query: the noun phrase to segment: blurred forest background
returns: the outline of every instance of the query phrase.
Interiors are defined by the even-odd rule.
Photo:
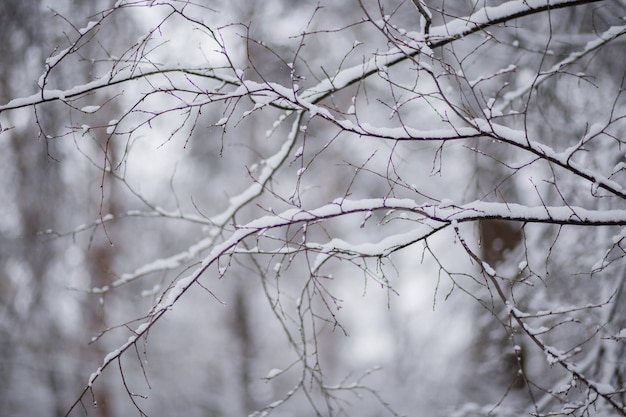
[[[487,0],[429,1],[388,0],[148,1],[3,0],[0,4],[0,106],[20,97],[43,97],[38,104],[0,108],[0,416],[31,416],[247,416],[260,410],[278,416],[411,416],[624,415],[626,317],[622,292],[626,274],[620,220],[609,226],[566,226],[558,222],[504,221],[486,212],[482,219],[445,228],[398,251],[367,257],[334,248],[327,261],[318,257],[333,243],[384,245],[387,238],[415,229],[422,222],[394,211],[379,210],[265,231],[240,242],[238,255],[221,257],[157,322],[150,321],[170,289],[243,224],[293,208],[313,209],[340,199],[406,198],[448,209],[475,201],[538,207],[553,205],[603,211],[626,208],[620,186],[624,179],[626,131],[624,1],[583,2],[501,22],[433,48],[429,65],[415,56],[388,67],[389,56],[407,54],[433,28],[432,45],[455,29],[455,18],[507,3],[514,12],[524,2]],[[505,146],[498,138],[477,134],[457,140],[391,140],[372,127],[372,138],[336,121],[350,118],[354,126],[401,127],[427,132],[463,131],[477,117],[524,132],[529,146]],[[296,117],[281,100],[266,106],[240,87],[242,79],[252,81],[274,94],[305,90],[331,79],[337,82],[319,104],[332,116],[321,115],[312,104]],[[94,371],[144,323],[152,326],[80,396]],[[368,76],[344,86],[336,75],[378,56],[383,64]],[[245,200],[272,161],[291,139],[297,141],[259,193]],[[137,78],[72,96],[73,88],[120,73]],[[493,267],[510,303],[500,300],[490,277]],[[229,74],[211,78],[204,69]],[[302,242],[327,242],[329,246],[307,246]],[[48,102],[40,90],[56,91]],[[533,149],[529,137],[545,147]],[[516,317],[527,319],[524,332]],[[566,164],[558,156],[569,151]],[[159,77],[145,76],[151,68]]]

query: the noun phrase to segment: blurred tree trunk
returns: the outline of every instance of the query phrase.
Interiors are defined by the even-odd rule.
[[[53,238],[41,236],[41,232],[53,228],[62,228],[72,224],[85,207],[82,200],[75,200],[74,194],[89,175],[76,166],[71,176],[61,172],[61,162],[67,162],[63,146],[57,146],[56,140],[43,137],[42,131],[53,133],[60,129],[63,109],[45,105],[38,108],[36,121],[9,120],[15,128],[3,134],[0,158],[0,189],[5,205],[0,222],[0,361],[0,415],[40,415],[44,412],[54,415],[64,415],[87,371],[83,365],[100,362],[105,353],[98,349],[91,358],[85,349],[88,331],[93,335],[103,330],[104,316],[90,301],[83,305],[86,328],[68,330],[65,302],[71,304],[77,300],[66,300],[68,282],[56,273],[65,261],[68,246]],[[41,71],[43,62],[53,52],[54,41],[47,32],[47,21],[54,16],[37,1],[7,0],[0,3],[0,100],[3,104],[15,97],[31,95],[37,91],[36,81],[40,74],[25,69],[32,68]],[[113,253],[110,248],[95,244],[88,260],[94,286],[109,282]],[[63,16],[71,21],[75,17],[81,20],[103,7],[103,2],[71,2],[55,4],[73,12],[75,16]],[[103,210],[115,210],[116,199],[113,191]],[[89,78],[89,73],[81,74],[82,68],[75,68],[72,79]],[[106,405],[98,408],[101,417],[113,415]],[[95,218],[98,212],[99,198],[87,215]],[[109,396],[99,388],[98,395],[103,399]],[[69,293],[72,298],[79,293]]]
[[[56,357],[66,348],[63,334],[60,329],[54,301],[49,298],[57,290],[51,280],[51,273],[57,261],[59,247],[52,242],[45,242],[38,234],[62,217],[63,213],[45,209],[59,204],[64,198],[59,163],[52,158],[60,156],[54,143],[48,142],[46,146],[35,125],[26,126],[15,119],[16,128],[4,134],[0,159],[0,189],[5,205],[0,222],[0,342],[0,372],[3,381],[0,390],[0,415],[26,415],[35,411],[32,402],[38,402],[58,415],[63,408],[62,401],[69,382],[59,377],[65,364],[43,359]],[[39,1],[6,0],[0,4],[0,49],[2,56],[0,63],[0,101],[5,103],[13,97],[31,94],[35,91],[36,74],[23,70],[32,66],[33,61],[44,59],[46,52],[33,45],[39,45],[43,35]],[[41,115],[41,122],[52,126],[56,117],[45,113]],[[72,370],[65,368],[64,375],[73,375]],[[41,398],[37,391],[43,388],[45,396]]]

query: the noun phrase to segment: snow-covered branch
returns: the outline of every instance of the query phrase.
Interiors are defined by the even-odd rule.
[[[78,359],[62,357],[57,367],[85,377],[79,395],[51,408],[73,417],[90,397],[117,409],[120,398],[105,370],[117,364],[130,405],[120,411],[167,412],[158,394],[149,398],[135,392],[137,385],[174,395],[178,389],[200,407],[189,415],[257,415],[310,413],[332,417],[382,412],[396,415],[433,403],[424,413],[442,414],[436,394],[446,387],[448,414],[466,417],[472,413],[549,416],[624,415],[625,345],[626,225],[626,119],[623,3],[594,0],[507,0],[496,3],[431,0],[344,3],[322,0],[318,5],[274,0],[259,5],[239,0],[219,5],[219,10],[185,0],[120,1],[104,11],[88,2],[67,1],[82,11],[61,18],[64,31],[37,24],[48,40],[65,39],[53,52],[41,50],[42,39],[30,50],[15,50],[22,40],[38,39],[38,31],[23,32],[39,18],[15,0],[6,3],[25,28],[0,17],[12,39],[0,67],[0,101],[0,183],[6,202],[0,213],[0,273],[5,276],[0,297],[0,332],[26,349],[5,357],[10,395],[0,394],[0,415],[14,409],[3,405],[31,383],[15,365],[39,356],[38,337],[60,338],[63,346],[91,340],[89,346],[76,348]],[[73,379],[45,396],[52,399],[76,389]],[[38,78],[35,92],[20,89],[18,81]],[[63,379],[53,372],[37,381],[57,381]],[[380,372],[362,371],[381,361]],[[418,376],[433,375],[427,387]],[[176,369],[171,382],[164,368]],[[47,236],[45,248],[34,236]],[[206,386],[218,387],[208,397]]]

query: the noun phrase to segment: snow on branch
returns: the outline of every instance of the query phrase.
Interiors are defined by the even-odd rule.
[[[148,65],[143,71],[138,68],[128,68],[114,73],[110,72],[91,82],[73,87],[66,90],[57,90],[43,89],[39,92],[30,96],[13,99],[4,105],[0,105],[0,112],[38,105],[52,101],[63,101],[74,98],[80,97],[88,93],[120,84],[128,82],[156,76],[160,76],[170,73],[179,73],[209,78],[226,84],[239,85],[239,80],[234,77],[215,73],[213,69],[200,67],[200,68],[162,67],[155,69],[153,65]]]
[[[314,103],[319,102],[334,92],[365,79],[377,73],[383,67],[391,67],[422,54],[428,57],[432,57],[432,49],[440,48],[454,41],[501,23],[549,10],[570,7],[597,2],[602,0],[513,0],[494,7],[483,7],[469,16],[459,17],[442,25],[430,28],[428,36],[417,36],[413,41],[403,43],[404,48],[400,49],[397,45],[385,52],[377,54],[363,63],[341,70],[330,79],[326,78],[315,86],[308,89],[301,93],[301,97]]]
[[[232,221],[237,212],[265,191],[265,186],[287,159],[297,140],[303,112],[298,112],[292,124],[292,128],[281,148],[273,155],[258,163],[263,167],[259,176],[253,183],[240,193],[230,198],[228,207],[220,213],[206,219],[202,219],[202,223],[211,227],[209,235],[190,246],[186,250],[167,257],[155,260],[138,268],[131,272],[124,273],[121,277],[105,287],[90,289],[95,293],[103,293],[124,285],[150,273],[178,268],[186,262],[194,259],[214,246],[219,236],[219,232],[227,227],[228,223]],[[170,215],[168,217],[178,218],[182,216]]]
[[[512,0],[494,7],[477,8],[470,16],[458,17],[440,26],[432,26],[432,17],[424,1],[413,0],[423,19],[421,33],[407,33],[402,41],[389,40],[383,52],[373,52],[359,64],[342,70],[343,60],[334,75],[326,75],[313,87],[302,89],[296,84],[270,81],[257,72],[262,82],[244,78],[244,72],[231,63],[219,68],[156,65],[147,58],[110,61],[113,70],[96,80],[64,90],[47,89],[46,77],[66,56],[76,53],[76,43],[46,60],[46,72],[40,82],[40,92],[0,105],[0,112],[36,106],[45,102],[60,101],[71,106],[70,101],[96,91],[133,81],[145,80],[149,90],[133,96],[131,109],[105,126],[108,135],[127,135],[130,143],[143,124],[135,125],[127,131],[115,130],[138,115],[149,119],[145,124],[171,111],[203,110],[208,120],[217,120],[214,114],[204,109],[215,102],[226,107],[217,123],[208,125],[221,128],[225,140],[227,128],[244,126],[231,120],[240,115],[240,121],[269,107],[281,110],[266,138],[273,141],[282,134],[278,143],[255,149],[255,142],[241,140],[260,156],[256,168],[244,169],[252,182],[232,193],[232,184],[222,184],[227,194],[226,208],[213,216],[184,215],[182,212],[171,212],[143,200],[151,208],[151,213],[127,212],[127,216],[172,218],[200,224],[208,233],[183,248],[128,271],[113,281],[97,281],[101,286],[90,291],[98,295],[159,271],[186,269],[183,275],[175,278],[140,320],[146,321],[134,330],[131,329],[131,338],[104,356],[101,366],[89,378],[83,394],[90,390],[105,368],[117,360],[215,266],[215,273],[222,277],[233,257],[268,255],[272,258],[303,253],[307,261],[305,275],[315,276],[328,259],[384,258],[419,242],[428,242],[432,236],[448,228],[453,228],[460,239],[458,224],[485,220],[526,223],[542,223],[557,226],[626,226],[626,209],[587,209],[585,199],[575,200],[577,205],[568,205],[569,198],[533,206],[504,202],[473,201],[457,205],[437,193],[450,190],[438,189],[431,194],[406,185],[416,171],[405,172],[395,158],[410,147],[428,148],[420,143],[399,143],[400,141],[437,141],[442,143],[434,158],[442,160],[446,141],[473,139],[469,143],[491,141],[519,152],[521,150],[550,169],[556,166],[566,170],[578,185],[580,178],[591,183],[592,193],[601,188],[619,199],[626,199],[626,192],[613,176],[607,177],[579,162],[581,158],[572,156],[580,151],[591,136],[614,134],[608,129],[612,122],[591,124],[582,139],[560,153],[548,145],[532,139],[534,130],[526,125],[520,130],[493,121],[511,120],[530,111],[505,119],[501,112],[537,85],[626,33],[626,26],[615,26],[598,35],[581,50],[571,53],[544,72],[538,72],[531,82],[521,83],[514,92],[506,93],[506,84],[499,91],[503,94],[498,106],[491,106],[496,99],[489,99],[489,107],[499,114],[493,118],[476,118],[470,102],[466,107],[462,97],[468,84],[476,99],[475,88],[484,81],[507,77],[519,68],[511,64],[493,73],[493,67],[471,82],[463,74],[461,59],[450,64],[432,51],[493,26],[549,10],[593,3],[600,0]],[[512,324],[514,321],[541,348],[550,364],[560,364],[572,377],[585,381],[589,389],[610,402],[615,388],[602,382],[585,379],[581,369],[573,366],[572,357],[539,340],[552,329],[525,325],[532,318],[513,301],[513,290],[501,283],[500,266],[471,251],[471,247],[461,240],[473,264],[482,267],[478,273],[483,275],[491,292],[495,288]],[[294,204],[294,199],[284,197],[285,189],[292,190],[292,179],[326,180],[323,151],[341,135],[388,140],[395,148],[387,154],[386,143],[360,141],[366,144],[358,151],[370,152],[369,145],[378,159],[369,159],[360,166],[349,156],[341,163],[358,168],[349,186],[336,180],[337,189],[329,187],[317,202],[303,199]],[[367,103],[379,103],[392,109],[390,128],[374,115],[338,109],[349,104],[346,96],[339,94],[323,103],[321,102],[340,90],[378,74],[381,80],[372,78],[374,92],[382,79],[384,97],[367,97]],[[373,212],[399,212],[398,222],[408,225],[399,231],[381,222],[375,236],[355,242],[336,230],[332,220],[365,213],[367,219]],[[410,64],[415,80],[395,80],[388,68],[403,62]],[[166,96],[177,101],[171,109],[145,109],[152,104],[146,98]],[[406,115],[422,103],[435,113],[434,122]],[[387,181],[387,188],[357,189],[368,174]],[[485,154],[510,169],[511,175],[501,183],[520,175],[517,166],[506,165],[506,160],[486,151]],[[324,236],[303,233],[301,241],[293,237],[312,225],[323,224]],[[117,218],[112,215],[102,216],[93,226],[79,226],[73,233],[105,225]],[[98,31],[99,22],[92,22],[78,31],[81,36]],[[98,112],[102,106],[83,105],[81,117]],[[433,89],[425,94],[416,78],[426,72],[427,85]],[[422,196],[421,202],[412,198],[356,198],[355,196]],[[268,207],[261,196],[283,208],[292,207],[281,212]],[[390,20],[371,21],[377,29],[386,30]],[[305,116],[326,125],[320,129],[313,122],[307,132]],[[299,145],[295,156],[300,167],[285,163]],[[352,98],[353,109],[360,104],[364,95]],[[105,164],[102,172],[119,180]],[[196,123],[189,127],[189,138],[196,132]],[[293,122],[290,129],[281,125],[285,119]],[[242,135],[256,139],[256,130]],[[325,203],[338,195],[352,196]],[[612,313],[602,318],[607,323],[613,320]],[[217,198],[209,188],[206,199]],[[492,185],[497,199],[500,185]],[[433,182],[423,188],[439,187]],[[273,271],[280,276],[280,264]],[[349,146],[338,150],[347,154]],[[157,77],[164,77],[166,88]],[[247,107],[239,114],[241,103]],[[322,143],[339,130],[332,139]]]
[[[602,0],[512,0],[497,6],[480,8],[469,16],[457,18],[451,21],[447,22],[443,25],[431,28],[430,37],[432,39],[442,38],[448,40],[461,38],[467,35],[504,22],[530,15],[542,12],[549,9],[552,10],[597,2]]]
[[[261,217],[246,224],[237,226],[235,231],[223,242],[214,246],[209,254],[194,272],[176,281],[149,313],[150,320],[135,331],[136,335],[106,357],[102,366],[90,377],[86,390],[90,388],[105,367],[117,358],[152,326],[164,314],[171,309],[181,296],[213,265],[223,256],[228,256],[247,237],[264,233],[268,229],[280,228],[299,223],[316,222],[350,214],[380,210],[397,210],[415,214],[422,218],[422,225],[407,233],[389,236],[376,243],[358,244],[350,244],[342,240],[335,239],[326,244],[306,244],[309,249],[329,255],[340,253],[348,253],[365,257],[374,257],[387,256],[393,252],[427,238],[436,232],[450,225],[483,219],[496,219],[534,223],[587,226],[618,225],[626,225],[626,210],[589,210],[578,207],[549,207],[545,206],[531,207],[513,204],[482,202],[478,201],[458,206],[448,205],[417,204],[413,199],[386,199],[340,200],[311,210],[291,209],[278,214]],[[328,256],[324,256],[316,261],[317,266]]]
[[[492,109],[496,113],[501,113],[510,106],[513,101],[520,98],[552,76],[562,71],[567,67],[612,41],[626,34],[626,25],[622,26],[614,26],[603,32],[598,35],[597,39],[588,42],[583,49],[571,53],[564,59],[553,65],[550,69],[543,71],[535,78],[518,87],[515,91],[505,93],[502,101]]]
[[[328,252],[347,252],[364,256],[386,256],[395,251],[425,238],[444,227],[454,223],[469,222],[484,219],[494,219],[532,223],[544,223],[560,225],[595,226],[626,225],[626,210],[590,210],[578,207],[566,206],[540,206],[530,207],[517,204],[485,202],[478,201],[458,206],[448,205],[419,204],[411,199],[374,199],[352,200],[343,199],[311,210],[291,209],[276,215],[265,216],[244,225],[240,225],[230,238],[214,248],[210,257],[205,259],[204,264],[212,262],[215,257],[226,253],[246,237],[270,229],[284,227],[292,224],[313,222],[363,212],[367,213],[379,210],[395,210],[415,214],[422,225],[407,233],[388,237],[375,244],[371,243],[354,245],[338,239],[324,245],[310,245],[311,249]]]
[[[508,143],[520,148],[528,151],[571,172],[577,176],[591,182],[592,186],[592,191],[595,192],[598,188],[603,189],[620,198],[626,199],[626,194],[620,184],[576,162],[571,159],[572,153],[571,148],[559,154],[549,146],[529,139],[525,131],[521,130],[517,130],[482,119],[475,119],[471,122],[487,136],[493,137],[503,142]]]

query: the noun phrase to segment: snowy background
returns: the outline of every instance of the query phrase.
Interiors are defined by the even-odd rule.
[[[622,225],[626,224],[624,181],[624,45],[626,2],[558,2],[548,11],[544,1],[335,1],[274,0],[262,2],[7,1],[0,4],[0,129],[0,415],[188,416],[303,415],[341,416],[424,415],[623,415],[625,314],[621,298],[625,277]]]

